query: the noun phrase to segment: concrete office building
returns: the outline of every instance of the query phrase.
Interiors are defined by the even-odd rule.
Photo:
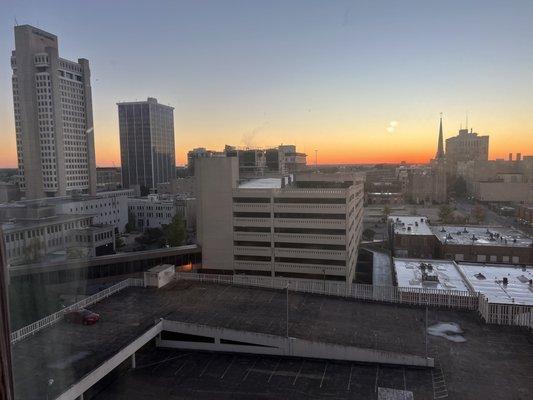
[[[82,214],[59,214],[53,205],[27,204],[0,205],[0,222],[4,236],[8,261],[11,266],[24,264],[45,263],[73,258],[85,258],[114,253],[115,247],[114,227],[112,225],[94,224],[94,215]]]
[[[354,276],[362,225],[363,185],[353,174],[322,174],[304,173],[278,178],[262,178],[239,182],[238,163],[234,157],[199,158],[195,164],[197,189],[197,240],[202,249],[203,269],[208,270],[271,276],[286,276],[303,278],[344,280],[351,283]]]
[[[15,48],[11,57],[13,94],[17,151],[21,191],[30,199],[54,196],[63,196],[69,193],[85,193],[94,194],[96,190],[96,174],[90,72],[88,59],[80,59],[76,62],[60,58],[58,52],[58,38],[52,34],[28,25],[15,26]]]
[[[448,171],[455,174],[458,163],[474,160],[488,160],[489,142],[489,136],[480,136],[472,130],[464,129],[460,129],[458,135],[450,138],[446,139],[446,161]]]
[[[151,189],[155,189],[157,184],[171,181],[176,178],[174,135],[173,108],[165,105],[159,104],[155,98],[148,98],[147,101],[125,102],[118,104],[121,155],[122,175],[123,188],[130,188],[136,185],[140,186],[146,193]]]

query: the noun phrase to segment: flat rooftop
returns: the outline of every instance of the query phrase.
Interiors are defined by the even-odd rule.
[[[281,178],[261,178],[257,179],[253,179],[240,183],[239,188],[246,189],[277,189],[281,188]]]
[[[389,220],[392,220],[393,225],[395,234],[408,235],[426,235],[430,236],[434,234],[433,233],[429,226],[427,217],[421,216],[405,216],[396,215],[392,216],[389,216]]]
[[[396,274],[398,287],[420,288],[429,289],[454,290],[469,291],[468,287],[453,261],[443,260],[426,260],[412,259],[394,258],[393,264]],[[431,277],[424,280],[424,276]],[[436,281],[430,278],[435,277]]]
[[[523,267],[495,264],[496,265],[486,264],[458,263],[458,267],[474,290],[483,294],[488,298],[489,302],[496,303],[533,305],[533,284],[528,283],[533,279],[533,266]],[[504,277],[507,278],[507,283],[502,282]]]
[[[436,225],[431,227],[433,234],[443,243],[465,245],[519,247],[532,247],[533,240],[521,231],[515,229],[502,227],[460,226]]]
[[[89,308],[101,315],[101,321],[91,326],[72,324],[62,321],[14,345],[13,362],[16,395],[18,399],[42,398],[48,389],[50,397],[55,397],[153,326],[159,318],[284,336],[286,296],[284,291],[183,281],[177,281],[161,289],[143,288],[128,288]],[[152,348],[149,343],[140,353],[136,369],[112,383],[99,395],[101,399],[160,399],[267,398],[271,399],[308,398],[376,399],[376,385],[391,387],[404,387],[414,392],[414,399],[431,398],[433,391],[430,370],[309,360],[253,356],[170,351]],[[429,325],[454,321],[464,332],[465,343],[457,343],[442,337],[429,336],[430,356],[436,355],[441,365],[450,398],[470,399],[491,398],[526,398],[533,390],[532,370],[533,346],[531,335],[517,328],[485,325],[474,312],[439,310],[429,308]],[[289,296],[289,330],[291,337],[416,354],[424,354],[424,308],[354,301],[342,298],[291,292]],[[53,385],[46,389],[49,378],[55,379]]]

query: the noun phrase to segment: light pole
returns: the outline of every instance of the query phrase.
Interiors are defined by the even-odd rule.
[[[426,299],[425,316],[425,354],[426,360],[428,357],[428,315],[428,302]]]
[[[323,274],[323,291],[325,295],[326,289],[325,273],[325,269],[322,270]]]
[[[289,335],[289,284],[290,284],[288,280],[286,288],[286,336],[288,339]]]

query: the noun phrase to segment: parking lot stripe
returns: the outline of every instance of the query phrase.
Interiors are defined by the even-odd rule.
[[[200,377],[202,377],[211,363],[215,357],[215,355],[212,355],[211,357],[206,364],[199,376]]]
[[[183,369],[186,364],[187,364],[188,360],[184,360],[186,361],[180,366],[180,368],[175,371],[174,375],[176,375]]]
[[[350,391],[351,382],[352,378],[353,367],[353,363],[350,367],[350,371],[348,383],[347,387],[347,391]]]
[[[257,357],[254,361],[254,362],[250,368],[248,368],[248,369],[242,380],[243,381],[245,381],[248,376],[253,369],[254,369],[256,364],[259,359]]]
[[[278,359],[274,369],[272,371],[269,377],[268,382],[270,382],[273,376],[277,370],[278,367],[280,363],[280,359]]]
[[[229,363],[227,367],[219,379],[224,379],[225,376],[228,371],[233,363],[236,357],[234,356],[233,356],[230,363]]]
[[[320,388],[322,388],[324,380],[328,365],[328,362],[326,362],[323,373],[320,385]]]
[[[302,362],[299,369],[297,374],[294,379],[292,384],[293,386],[295,385],[298,378],[302,370],[303,366],[305,362],[306,361],[302,361]]]

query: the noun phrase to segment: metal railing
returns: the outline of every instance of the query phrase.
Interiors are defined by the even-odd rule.
[[[57,322],[63,318],[64,314],[76,310],[89,306],[118,292],[128,287],[140,287],[144,286],[144,279],[128,278],[95,294],[62,309],[56,312],[15,331],[11,332],[11,343],[14,344]]]
[[[176,272],[176,279],[191,280],[202,282],[261,287],[275,289],[285,289],[289,284],[289,290],[293,291],[351,298],[372,301],[418,305],[425,305],[449,308],[473,310],[477,310],[479,302],[479,294],[466,291],[411,288],[407,288],[392,286],[379,286],[367,284],[355,284],[347,285],[343,282],[338,282],[272,277],[237,275],[223,275],[188,273]]]

